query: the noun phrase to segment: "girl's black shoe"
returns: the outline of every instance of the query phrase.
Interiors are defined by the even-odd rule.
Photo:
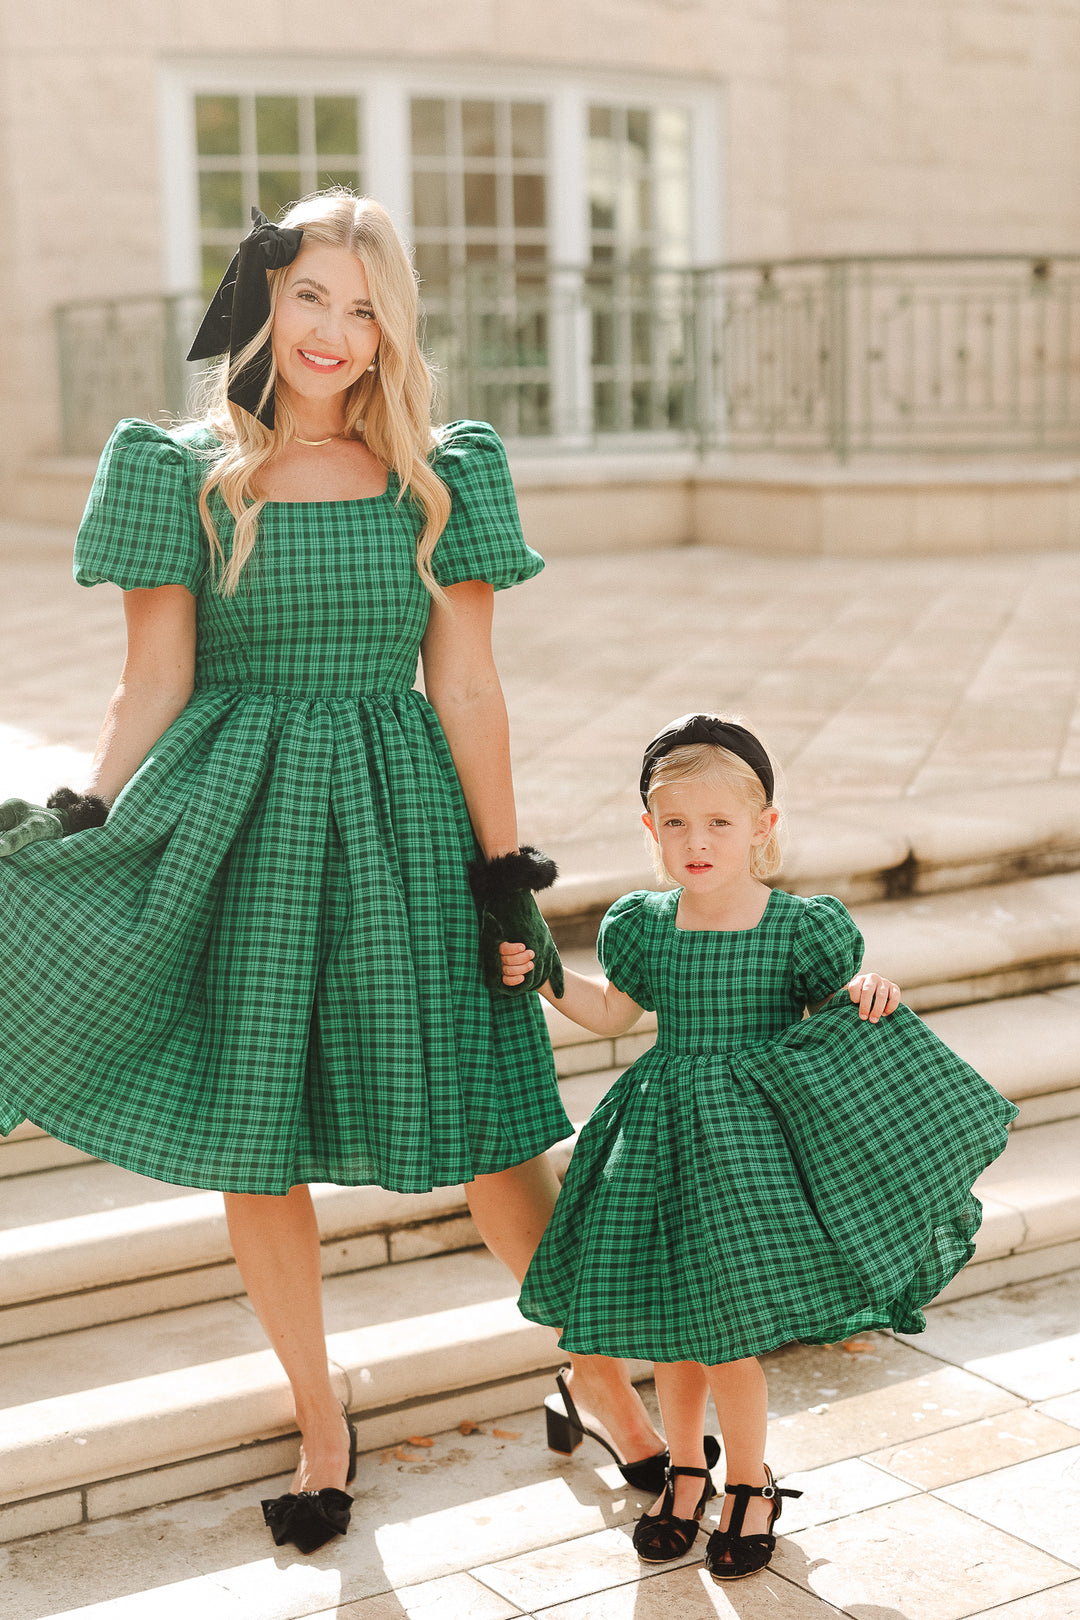
[[[303,1555],[313,1553],[336,1535],[345,1535],[349,1525],[353,1498],[344,1491],[331,1487],[318,1490],[284,1494],[274,1499],[264,1499],[261,1504],[265,1523],[270,1529],[276,1545],[294,1544]],[[355,1479],[357,1454],[357,1433],[354,1425],[343,1405],[343,1412],[349,1435],[349,1462],[346,1484]]]
[[[706,1546],[705,1565],[714,1582],[718,1583],[740,1579],[758,1572],[770,1563],[776,1542],[772,1529],[782,1510],[782,1497],[799,1498],[802,1491],[777,1488],[770,1469],[766,1464],[767,1484],[763,1487],[751,1487],[744,1484],[725,1484],[725,1493],[735,1498],[730,1520],[726,1529],[713,1532]],[[749,1502],[752,1497],[763,1497],[772,1503],[768,1532],[744,1536],[740,1534]]]
[[[564,1368],[556,1376],[557,1394],[544,1398],[548,1449],[570,1456],[586,1434],[606,1449],[616,1463],[623,1478],[631,1487],[644,1493],[658,1495],[665,1489],[670,1458],[667,1449],[638,1461],[628,1463],[623,1460],[609,1438],[586,1426],[580,1417],[564,1379],[569,1368]],[[720,1446],[715,1436],[705,1434],[704,1439],[705,1462],[709,1468],[715,1466],[720,1457]]]
[[[695,1542],[706,1504],[716,1493],[707,1469],[671,1465],[668,1470],[665,1490],[659,1513],[644,1516],[636,1522],[633,1534],[633,1544],[641,1561],[652,1564],[666,1563],[683,1557]],[[678,1476],[701,1477],[705,1483],[691,1519],[684,1519],[673,1516],[675,1480]]]

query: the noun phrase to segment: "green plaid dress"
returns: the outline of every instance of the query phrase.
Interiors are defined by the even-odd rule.
[[[757,927],[733,932],[684,931],[676,928],[677,892],[628,894],[611,908],[601,929],[600,955],[611,982],[658,1016],[658,1042],[616,1081],[581,1133],[555,1213],[525,1279],[519,1304],[526,1317],[563,1328],[561,1345],[569,1351],[711,1365],[768,1350],[787,1342],[834,1343],[864,1329],[891,1328],[914,1333],[926,1325],[920,1308],[936,1295],[970,1255],[982,1210],[970,1191],[977,1176],[1002,1150],[1015,1109],[904,1008],[875,1025],[861,1021],[847,994],[806,1020],[803,1007],[827,999],[859,969],[863,942],[845,907],[829,896],[804,899],[775,890]]]
[[[385,496],[353,501],[266,504],[256,549],[231,600],[211,589],[196,504],[211,441],[129,420],[117,429],[104,453],[76,545],[75,575],[85,586],[109,579],[125,589],[181,583],[198,596],[195,694],[118,797],[106,825],[59,842],[33,844],[0,865],[0,918],[6,957],[0,988],[0,1131],[28,1118],[62,1140],[142,1174],[182,1185],[281,1195],[297,1183],[377,1184],[408,1193],[459,1182],[529,1159],[569,1133],[538,998],[491,999],[480,978],[476,912],[464,870],[476,847],[449,749],[433,709],[413,686],[430,600],[414,567],[418,518],[392,482]],[[481,578],[502,589],[537,574],[543,561],[523,543],[503,448],[487,425],[461,422],[448,430],[434,465],[452,492],[452,513],[432,564],[441,584]]]

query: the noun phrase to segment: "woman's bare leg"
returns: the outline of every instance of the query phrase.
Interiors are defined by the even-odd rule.
[[[247,1292],[268,1339],[289,1378],[302,1439],[300,1460],[292,1485],[293,1491],[345,1485],[349,1448],[339,1400],[332,1387],[327,1358],[322,1308],[321,1254],[318,1227],[308,1187],[298,1185],[284,1197],[225,1193],[226,1216],[234,1254]]]
[[[465,1189],[473,1219],[490,1251],[521,1281],[552,1213],[558,1191],[558,1181],[547,1157],[543,1155],[503,1171],[475,1178]],[[641,1460],[664,1449],[665,1442],[653,1426],[623,1362],[604,1356],[570,1356],[575,1404],[607,1430],[626,1462]]]
[[[756,1358],[748,1357],[703,1369],[714,1399],[724,1444],[726,1480],[732,1484],[743,1483],[753,1487],[767,1484],[764,1462],[767,1430],[767,1386],[764,1372]],[[762,1498],[750,1498],[741,1534],[767,1533],[771,1505]],[[733,1497],[725,1497],[720,1523],[722,1529],[727,1527],[734,1503]]]

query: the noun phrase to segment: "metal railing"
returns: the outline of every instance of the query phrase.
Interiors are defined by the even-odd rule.
[[[827,453],[843,459],[861,452],[1080,452],[1080,256],[949,256],[785,260],[688,270],[480,265],[445,287],[424,287],[427,341],[441,368],[442,415],[488,419],[506,436],[569,448],[633,442],[758,451]],[[186,393],[184,355],[203,303],[193,295],[63,306],[58,312],[65,452],[96,451],[119,415],[184,411]]]

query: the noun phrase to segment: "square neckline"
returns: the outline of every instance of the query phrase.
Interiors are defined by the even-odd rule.
[[[675,901],[671,911],[672,928],[676,933],[684,935],[730,936],[754,933],[763,926],[772,907],[774,898],[781,891],[771,888],[761,916],[756,924],[746,928],[734,929],[705,928],[701,929],[679,927],[677,919],[678,901],[685,889],[681,886],[671,892]]]

